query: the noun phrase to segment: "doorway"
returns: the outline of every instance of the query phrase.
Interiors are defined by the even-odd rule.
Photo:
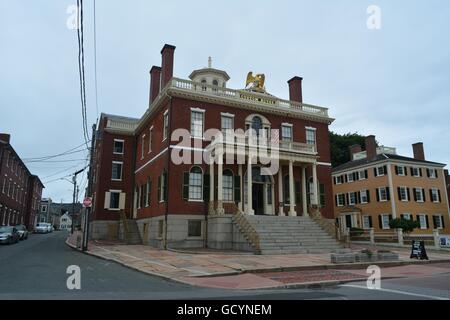
[[[252,206],[256,215],[261,215],[265,214],[264,209],[264,185],[259,183],[255,183],[253,184],[252,185]]]

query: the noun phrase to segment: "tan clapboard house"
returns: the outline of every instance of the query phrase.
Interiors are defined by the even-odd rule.
[[[445,175],[444,170],[445,164],[438,163],[425,160],[423,143],[413,143],[413,158],[398,155],[395,148],[381,147],[376,146],[375,136],[368,136],[365,141],[365,151],[358,145],[350,146],[351,161],[336,167],[332,170],[335,218],[342,232],[350,228],[360,228],[367,229],[374,228],[374,232],[383,232],[390,229],[389,220],[396,218],[414,219],[420,222],[420,227],[413,232],[414,235],[431,235],[434,229],[438,229],[440,234],[450,235],[449,209]]]

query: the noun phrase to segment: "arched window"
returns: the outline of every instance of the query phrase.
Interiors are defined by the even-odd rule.
[[[223,172],[223,201],[233,201],[233,172],[229,169],[225,169]]]
[[[259,135],[259,132],[262,128],[262,119],[258,116],[253,117],[251,127],[251,128],[256,131],[256,134]]]
[[[206,82],[207,84],[206,79],[202,79],[201,81],[202,85],[202,90],[205,91],[206,91],[207,87],[206,89]]]
[[[218,86],[218,82],[215,78],[212,83],[214,86]]]
[[[195,167],[192,167],[189,173],[189,199],[192,200],[202,200],[203,196],[202,188],[203,186],[203,176],[201,168],[197,166],[193,166]]]

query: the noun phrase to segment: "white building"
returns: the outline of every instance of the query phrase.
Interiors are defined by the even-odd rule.
[[[63,230],[69,230],[71,229],[72,221],[67,212],[60,217],[60,229]]]

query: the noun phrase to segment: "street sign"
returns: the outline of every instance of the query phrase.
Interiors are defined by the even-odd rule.
[[[411,259],[414,258],[422,260],[428,260],[428,258],[425,247],[425,242],[423,241],[413,240],[412,243],[411,253],[410,257]]]
[[[92,198],[90,197],[86,197],[83,201],[83,207],[87,208],[92,206]]]

